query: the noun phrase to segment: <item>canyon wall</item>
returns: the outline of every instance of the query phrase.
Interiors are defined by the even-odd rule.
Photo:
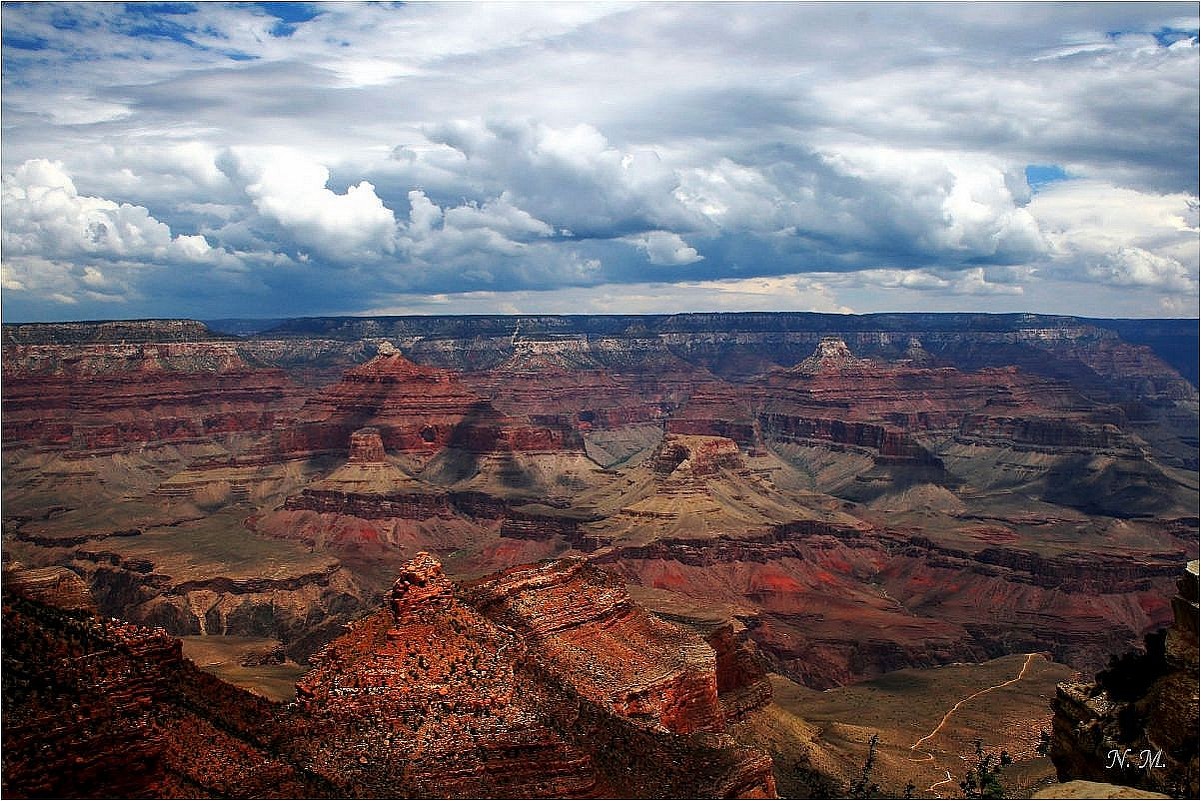
[[[280,638],[292,657],[306,659],[387,587],[389,572],[421,549],[435,551],[455,577],[470,578],[525,562],[562,555],[590,559],[654,594],[661,613],[706,605],[739,610],[749,643],[779,671],[822,688],[898,669],[1040,648],[1087,670],[1169,619],[1167,567],[1196,554],[1197,395],[1194,387],[1146,345],[1129,343],[1103,321],[1023,315],[749,315],[315,319],[291,321],[251,338],[221,337],[187,320],[4,327],[5,556],[38,567],[69,566],[94,590],[101,611],[180,634],[238,634]],[[1154,342],[1178,356],[1196,338],[1184,324],[1164,322]]]
[[[5,572],[4,789],[15,796],[244,797],[596,797],[775,797],[771,758],[730,738],[719,696],[737,694],[746,709],[748,688],[763,682],[722,635],[722,669],[716,653],[700,636],[646,615],[611,579],[583,561],[546,563],[487,578],[460,592],[446,579],[434,558],[422,553],[404,565],[383,608],[352,625],[318,654],[292,705],[274,704],[201,672],[181,655],[180,642],[164,632],[93,615],[82,582],[13,566]]]

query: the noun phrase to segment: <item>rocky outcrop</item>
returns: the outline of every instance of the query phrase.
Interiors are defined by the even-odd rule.
[[[714,650],[696,635],[652,617],[632,603],[623,585],[581,559],[507,571],[497,578],[469,586],[465,599],[494,621],[523,633],[545,667],[581,696],[616,713],[680,735],[701,731],[721,731],[725,721],[718,699]]]
[[[309,797],[329,794],[329,790],[277,756],[274,721],[279,708],[199,671],[181,655],[180,641],[162,631],[47,605],[26,592],[37,579],[18,575],[4,584],[3,715],[3,789],[15,797]]]
[[[1035,799],[1167,799],[1171,796],[1124,786],[1081,780],[1074,780],[1068,782],[1058,783],[1040,789],[1030,797]]]
[[[288,656],[301,661],[340,632],[340,627],[364,606],[365,591],[355,576],[332,559],[309,570],[278,571],[274,577],[209,574],[191,577],[166,575],[150,561],[124,557],[109,551],[79,548],[71,564],[102,614],[120,617],[142,625],[160,627],[175,637],[200,634],[268,637],[284,641]]]
[[[1198,335],[1193,320],[1123,321],[1021,314],[901,314],[835,315],[808,313],[720,313],[712,314],[570,316],[451,316],[307,318],[286,321],[245,345],[245,352],[260,354],[263,361],[285,367],[317,358],[310,343],[321,342],[321,355],[339,351],[342,365],[361,360],[362,345],[389,339],[422,362],[460,370],[490,369],[524,351],[551,354],[562,363],[563,354],[571,354],[571,366],[614,366],[631,361],[630,353],[654,349],[705,367],[720,375],[747,376],[765,372],[765,365],[793,365],[812,354],[824,337],[838,337],[856,354],[892,361],[909,357],[915,338],[926,353],[964,369],[1019,363],[1041,373],[1092,378],[1100,392],[1117,377],[1124,382],[1141,375],[1154,379],[1196,375]],[[4,344],[164,341],[213,339],[214,333],[195,321],[162,320],[83,323],[4,325]]]
[[[7,589],[15,594],[37,602],[71,612],[93,613],[97,611],[95,601],[87,585],[78,574],[62,566],[55,566],[40,568],[24,568],[19,562],[5,566],[3,580]]]
[[[1198,562],[1192,561],[1178,583],[1178,593],[1172,598],[1173,622],[1169,628],[1147,636],[1145,650],[1113,658],[1108,668],[1097,674],[1095,682],[1060,684],[1055,698],[1051,755],[1061,781],[1082,779],[1126,785],[1189,799],[1198,795],[1198,629]]]
[[[765,669],[746,642],[738,640],[732,623],[726,622],[714,628],[705,639],[715,653],[717,689],[727,723],[737,722],[753,711],[769,704],[772,699],[772,688]]]
[[[290,510],[309,510],[321,513],[349,515],[364,519],[391,519],[422,520],[451,517],[454,513],[447,494],[432,490],[425,492],[378,493],[358,493],[337,489],[306,488],[301,494],[287,498],[284,508]]]
[[[818,442],[864,449],[879,455],[882,460],[908,462],[935,467],[941,467],[941,461],[904,432],[881,425],[863,422],[851,422],[835,418],[819,418],[779,414],[763,414],[758,421],[765,433],[777,441],[794,442]]]
[[[405,567],[389,597],[388,608],[356,623],[315,658],[316,667],[298,683],[298,712],[293,722],[303,748],[302,757],[331,783],[366,795],[471,796],[574,796],[590,792],[597,782],[591,758],[552,729],[540,714],[528,681],[521,681],[515,665],[522,646],[516,637],[488,624],[458,602],[436,562],[422,554]]]
[[[125,324],[4,331],[5,550],[28,564],[64,566],[91,585],[101,611],[184,634],[243,633],[287,640],[287,655],[303,659],[364,610],[396,564],[423,550],[441,554],[451,575],[475,576],[554,555],[583,555],[641,586],[667,610],[710,608],[743,621],[739,635],[774,669],[821,688],[891,670],[1038,650],[1090,671],[1169,616],[1165,566],[1196,555],[1197,394],[1165,361],[1098,322],[1020,315],[758,315],[443,317],[295,321],[250,340],[217,340],[190,325]],[[620,700],[564,680],[547,658],[537,680],[602,721],[661,721],[660,699],[694,692],[695,683]],[[1155,336],[1180,353],[1195,348],[1195,331],[1168,321]],[[47,579],[48,598],[67,598],[72,579],[61,573]],[[727,718],[741,707],[724,696],[718,656],[718,704]]]
[[[145,320],[10,324],[3,325],[3,345],[60,345],[115,344],[154,342],[195,342],[233,339],[215,332],[196,320],[149,319]]]
[[[1115,423],[1101,423],[1068,419],[1030,416],[1021,418],[977,415],[969,415],[961,422],[958,436],[961,441],[977,444],[1000,444],[1021,449],[1047,449],[1055,453],[1070,449],[1091,453],[1112,453],[1134,454],[1137,448]]]
[[[607,548],[594,559],[630,582],[675,593],[702,603],[750,604],[760,612],[748,621],[747,636],[776,671],[815,688],[828,688],[907,667],[923,667],[969,658],[979,661],[1015,652],[1050,650],[1058,661],[1101,667],[1107,654],[1135,639],[1146,627],[1162,621],[1169,610],[1153,596],[1170,583],[1180,561],[1180,552],[1166,552],[1136,562],[1128,558],[1066,553],[1051,557],[1015,547],[990,546],[964,550],[943,546],[929,538],[886,528],[873,529],[813,519],[775,526],[759,532],[706,538],[664,538],[647,545],[624,545]],[[987,619],[978,614],[983,603],[990,609]]]
[[[278,451],[290,458],[321,453],[340,452],[352,434],[365,426],[375,428],[386,451],[432,454],[448,446],[478,453],[502,451],[583,451],[582,441],[569,422],[556,419],[523,420],[504,415],[465,386],[448,371],[416,365],[392,349],[347,372],[342,380],[324,390],[299,412],[295,421],[278,433]]]
[[[331,783],[370,795],[398,794],[535,797],[593,795],[743,796],[775,794],[769,758],[736,746],[721,730],[723,717],[717,701],[714,653],[699,638],[654,620],[633,606],[620,587],[583,562],[554,563],[509,571],[456,591],[433,558],[421,553],[404,567],[389,596],[387,609],[355,624],[317,657],[317,667],[298,684],[299,707],[293,724],[311,746],[305,760]]]
[[[842,338],[837,336],[823,336],[814,353],[798,364],[795,369],[802,373],[812,373],[828,371],[865,371],[871,368],[871,361],[856,358]]]
[[[663,441],[650,462],[652,470],[657,477],[666,477],[683,468],[694,476],[704,476],[716,474],[722,468],[735,470],[745,468],[738,445],[728,438],[669,435]]]
[[[716,704],[715,654],[698,636],[650,618],[623,598],[619,587],[584,562],[550,564],[488,579],[468,592],[502,618],[525,625],[516,632],[462,601],[434,558],[421,553],[403,567],[382,610],[354,624],[318,655],[315,668],[298,683],[298,701],[292,707],[279,706],[199,671],[181,655],[180,641],[163,632],[48,606],[12,589],[39,590],[40,577],[13,575],[4,588],[4,792],[18,796],[231,797],[774,797],[770,757],[737,744],[724,732],[721,707]],[[634,637],[627,648],[651,647],[638,657],[651,685],[631,686],[632,669],[614,652],[593,666],[569,652],[568,642],[586,643],[590,635],[614,646],[621,637]],[[567,597],[582,611],[572,614],[530,615],[540,604],[561,602]]]
[[[754,393],[724,382],[703,381],[698,383],[681,408],[673,411],[666,424],[667,432],[671,434],[718,437],[733,440],[740,448],[751,449],[761,445],[753,408],[756,398]]]
[[[385,462],[385,450],[378,429],[372,428],[364,428],[352,433],[350,440],[349,462],[357,464],[381,464]]]

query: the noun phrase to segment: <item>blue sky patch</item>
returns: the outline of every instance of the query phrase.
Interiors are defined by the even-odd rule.
[[[271,15],[284,22],[294,23],[305,22],[315,18],[324,12],[314,4],[286,2],[261,2],[252,4],[264,10]]]
[[[34,51],[47,49],[49,43],[44,39],[40,37],[23,35],[18,33],[5,33],[3,40],[3,44],[5,48],[13,48],[23,50],[30,50]]]
[[[1165,27],[1154,33],[1153,34],[1159,44],[1166,47],[1179,41],[1186,40],[1196,40],[1199,34],[1198,30],[1190,30],[1176,29]]]
[[[79,27],[80,23],[78,19],[70,14],[68,9],[54,15],[50,21],[52,26],[59,30],[74,30]]]
[[[197,9],[195,5],[190,3],[127,3],[124,7],[125,12],[131,14],[138,14],[148,16],[175,15],[185,15],[195,13]]]
[[[277,2],[259,2],[252,5],[265,11],[279,21],[270,31],[272,35],[278,38],[285,38],[291,36],[301,23],[312,20],[324,12],[317,6],[309,3]]]
[[[1037,192],[1048,185],[1068,178],[1067,173],[1058,165],[1032,165],[1026,165],[1025,174],[1027,183],[1033,192]]]

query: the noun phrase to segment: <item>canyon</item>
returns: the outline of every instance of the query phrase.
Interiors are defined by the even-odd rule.
[[[783,785],[842,793],[849,773],[813,744],[811,767],[793,771],[801,756],[768,731],[790,719],[773,699],[851,688],[962,663],[993,664],[1035,653],[1060,669],[1091,674],[1176,616],[1172,599],[1183,564],[1198,557],[1197,321],[1161,321],[1143,338],[1126,322],[1029,315],[699,314],[658,316],[303,318],[237,336],[193,320],[4,325],[3,330],[3,553],[6,571],[5,637],[70,639],[70,648],[151,649],[162,676],[139,678],[198,733],[240,692],[271,722],[225,726],[232,751],[272,767],[201,780],[180,768],[173,732],[136,705],[91,701],[100,729],[140,726],[153,794],[256,794],[271,781],[295,795],[771,796]],[[191,666],[186,654],[196,641],[229,644],[232,664],[270,662],[298,688],[286,704],[230,685]],[[42,695],[11,694],[6,683],[5,748],[36,735],[20,715],[54,716]],[[5,787],[23,795],[46,791],[45,776]],[[15,676],[40,659],[34,646],[20,651]],[[250,637],[261,653],[237,650]]]

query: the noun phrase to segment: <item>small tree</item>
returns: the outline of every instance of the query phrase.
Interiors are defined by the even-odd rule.
[[[878,743],[878,734],[873,734],[869,741],[868,753],[861,771],[860,777],[852,782],[847,797],[854,799],[868,799],[879,793],[880,789],[879,785],[872,780],[872,773],[874,768]]]
[[[966,798],[994,799],[1003,797],[1005,790],[999,779],[1002,769],[1013,762],[1007,751],[1001,750],[999,758],[991,753],[984,753],[981,738],[974,741],[977,760],[975,767],[969,770],[960,786]]]
[[[1040,730],[1039,741],[1035,749],[1037,754],[1044,757],[1049,755],[1051,743],[1051,738],[1050,733],[1045,729]]]

